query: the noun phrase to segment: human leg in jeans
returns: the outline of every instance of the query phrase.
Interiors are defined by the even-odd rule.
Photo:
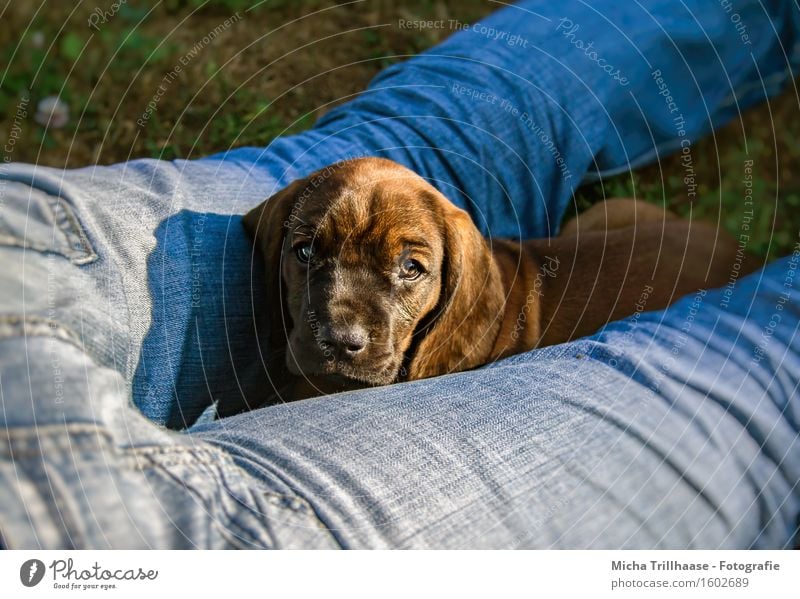
[[[4,227],[0,388],[6,434],[0,449],[0,531],[9,546],[477,547],[556,546],[776,547],[791,544],[798,512],[797,322],[794,262],[787,258],[730,289],[687,298],[669,310],[611,326],[591,339],[528,353],[477,371],[258,410],[184,431],[211,402],[256,397],[270,384],[260,365],[264,349],[252,335],[253,313],[259,303],[259,266],[238,217],[289,181],[339,159],[360,155],[388,156],[416,170],[471,214],[486,235],[526,238],[554,233],[574,189],[587,171],[612,171],[688,144],[788,82],[796,53],[797,15],[788,4],[744,2],[735,7],[753,38],[747,45],[723,8],[660,1],[646,5],[607,2],[558,6],[528,1],[502,10],[429,52],[384,72],[360,98],[328,114],[310,132],[194,161],[143,161],[68,171],[15,165],[3,170]]]

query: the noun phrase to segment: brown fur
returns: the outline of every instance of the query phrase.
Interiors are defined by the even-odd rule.
[[[736,244],[712,225],[682,220],[651,205],[631,200],[612,200],[597,205],[567,224],[561,237],[520,242],[483,239],[469,217],[418,175],[386,159],[366,158],[339,163],[292,184],[244,216],[244,226],[265,258],[270,347],[294,376],[290,392],[278,399],[288,400],[342,390],[430,377],[472,368],[539,346],[561,343],[593,332],[606,323],[632,314],[640,303],[647,310],[663,309],[674,300],[699,288],[720,286],[728,280],[736,254]],[[314,261],[307,265],[297,258],[297,248],[310,242]],[[410,259],[426,271],[415,281],[404,279]],[[356,337],[356,345],[339,341]]]

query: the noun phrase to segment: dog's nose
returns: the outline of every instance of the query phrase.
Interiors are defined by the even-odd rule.
[[[333,347],[349,356],[353,356],[364,350],[368,342],[369,336],[367,331],[359,325],[351,325],[344,327],[337,327],[329,326],[325,327],[321,330],[320,341],[324,344]]]

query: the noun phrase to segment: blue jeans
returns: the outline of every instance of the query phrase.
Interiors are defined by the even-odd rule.
[[[238,148],[198,160],[144,161],[71,170],[5,163],[0,170],[0,281],[0,534],[8,547],[492,547],[792,547],[800,513],[800,334],[800,251],[728,286],[684,298],[665,311],[642,313],[575,342],[529,352],[471,372],[270,407],[215,421],[202,416],[214,402],[257,402],[270,382],[253,324],[261,296],[261,265],[241,227],[241,215],[288,182],[336,160],[365,154],[388,157],[413,168],[471,214],[486,236],[525,238],[554,234],[579,182],[641,164],[677,150],[693,168],[692,141],[783,88],[800,64],[800,17],[792,3],[739,1],[730,9],[707,0],[628,2],[604,0],[592,3],[528,1],[498,11],[481,23],[458,32],[433,50],[384,71],[360,97],[328,113],[312,130],[257,148]],[[690,199],[694,182],[687,167],[685,183]]]

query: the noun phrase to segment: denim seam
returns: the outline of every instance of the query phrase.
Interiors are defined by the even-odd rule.
[[[59,255],[69,259],[72,264],[83,265],[96,261],[98,257],[81,224],[73,208],[63,197],[54,195],[45,191],[39,187],[35,187],[32,183],[23,182],[1,176],[0,179],[25,185],[33,191],[39,191],[45,198],[56,226],[63,235],[67,245],[65,249],[55,248],[37,241],[12,235],[0,233],[0,245],[30,249],[42,253]]]
[[[58,322],[50,319],[38,316],[22,316],[14,314],[1,314],[0,319],[0,340],[22,337],[44,336],[69,343],[84,352],[87,351],[75,332]]]
[[[43,498],[52,497],[58,516],[63,525],[69,544],[76,548],[88,546],[80,525],[81,518],[76,513],[76,508],[70,500],[69,489],[64,487],[57,469],[50,467],[46,461],[42,460],[40,464],[45,475],[44,479],[38,477],[32,481]]]
[[[23,479],[30,484],[10,490],[23,505],[27,505],[33,498],[32,494],[38,497],[49,511],[47,515],[53,522],[60,521],[63,528],[62,540],[68,540],[73,547],[80,547],[84,541],[84,537],[74,516],[74,511],[69,508],[55,473],[43,462],[37,461],[32,465],[39,468],[44,476],[32,475],[27,467],[21,464],[16,470],[16,477],[18,481]],[[41,517],[32,518],[28,513],[28,518],[34,538],[39,538],[43,522]],[[20,455],[15,451],[12,457],[20,459],[40,456],[34,456],[30,454]],[[2,517],[0,520],[0,533],[8,528],[3,525]],[[5,546],[9,549],[14,547]]]
[[[326,533],[335,546],[342,549],[342,544],[326,525],[307,500],[300,497],[285,496],[274,492],[257,491],[258,495],[267,501],[266,502],[280,510],[286,510],[302,517],[303,521],[317,530]],[[241,530],[245,530],[252,536],[254,535],[238,517],[238,513],[231,514],[226,511],[230,522],[235,524]],[[230,495],[239,501],[237,496],[226,480],[223,480],[223,485]],[[255,507],[239,502],[246,509],[252,511]]]
[[[262,524],[257,530],[247,525],[248,517],[241,515],[242,509],[249,513],[263,513],[256,502],[246,503],[230,482],[227,475],[223,475],[220,482],[223,488],[236,503],[239,509],[229,510],[223,502],[221,507],[226,516],[228,525],[233,526],[245,536],[255,541],[257,545],[261,545],[260,538],[265,532],[275,544],[275,541],[272,530]],[[287,510],[319,529],[326,530],[313,511],[303,508],[303,502],[299,498],[283,497],[276,493],[253,490],[252,494],[264,498],[266,502],[281,511]],[[239,481],[243,480],[241,472],[229,470],[224,474],[237,476]]]
[[[302,518],[309,525],[324,531],[328,530],[309,504],[304,498],[260,489],[258,483],[249,486],[240,469],[226,452],[213,448],[174,446],[115,447],[111,434],[101,426],[88,423],[75,423],[62,425],[44,425],[40,427],[14,427],[6,429],[5,435],[0,435],[0,457],[20,460],[41,457],[54,447],[68,449],[74,452],[103,449],[115,452],[120,461],[120,469],[154,474],[190,493],[205,505],[209,512],[220,509],[225,518],[224,523],[217,522],[220,533],[231,545],[240,548],[262,547],[274,538],[268,526],[256,529],[247,526],[236,509],[232,510],[222,502],[215,506],[210,504],[202,493],[172,470],[171,466],[191,466],[196,470],[198,466],[209,465],[219,469],[221,476],[216,478],[216,484],[244,510],[258,512],[258,505],[243,500],[228,478],[232,476],[258,497],[279,510],[286,510]],[[63,523],[72,539],[78,539],[81,531],[66,515]],[[62,507],[59,512],[65,515],[71,514],[61,497],[54,497],[56,504]]]
[[[151,469],[163,467],[193,465],[201,464],[222,465],[230,469],[240,470],[239,466],[231,459],[230,455],[219,450],[203,448],[199,449],[179,446],[169,447],[154,446],[150,447],[128,448],[123,450],[137,457],[164,456],[172,455],[170,460],[153,461],[149,464],[140,464],[141,469]],[[309,502],[302,497],[259,489],[258,493],[275,505],[289,509],[294,512],[306,515],[315,514]],[[241,475],[240,471],[235,474]]]
[[[90,243],[73,209],[63,198],[46,193],[46,197],[59,228],[64,234],[69,244],[71,251],[67,256],[74,264],[81,265],[94,262],[98,257]]]
[[[113,446],[111,436],[103,427],[86,423],[74,423],[62,425],[46,425],[29,428],[25,427],[7,428],[4,435],[0,435],[0,455],[12,455],[16,457],[29,457],[42,455],[41,444],[43,437],[47,438],[47,442],[65,449],[80,450],[90,447],[95,449],[98,444],[98,437],[103,437],[101,443]],[[221,464],[227,468],[240,469],[226,452],[213,448],[180,446],[182,445],[162,446],[155,445],[138,447],[115,447],[121,458],[127,462],[126,466],[133,464],[135,470],[148,471],[165,467],[204,464]],[[258,493],[272,503],[304,515],[315,514],[309,502],[301,497],[259,489]],[[169,457],[171,459],[146,461],[141,459],[153,456]],[[25,443],[31,443],[30,447],[25,447]]]
[[[208,500],[195,487],[186,484],[182,479],[166,468],[151,468],[150,471],[160,476],[162,480],[172,485],[176,485],[191,494],[196,500],[202,504],[206,514],[210,514],[214,511]],[[236,537],[236,533],[215,518],[209,518],[210,523],[226,541],[238,549],[250,549],[254,545],[260,546],[264,543],[255,543],[253,542],[249,545],[245,544],[241,539]],[[224,524],[230,524],[230,518],[226,509],[222,511],[229,520]],[[245,536],[252,538],[250,531],[242,531],[247,533]],[[236,528],[241,529],[237,524]]]
[[[219,526],[220,533],[236,548],[249,549],[256,547],[264,547],[267,538],[273,547],[277,541],[267,525],[254,530],[240,519],[240,509],[258,513],[258,506],[249,504],[242,500],[240,495],[224,476],[218,479],[220,487],[239,506],[239,510],[231,510],[221,501],[218,506],[225,518],[224,525]],[[300,517],[320,530],[329,532],[316,513],[304,499],[258,489],[251,489],[254,495],[262,497],[270,504],[281,510],[286,510]],[[188,485],[177,475],[168,468],[164,467],[162,462],[154,462],[151,471],[167,478],[192,494],[205,506],[208,513],[214,511],[208,500],[193,485]],[[243,473],[238,471],[239,467],[225,454],[220,452],[221,461],[205,462],[220,467],[221,472],[241,478]],[[199,462],[195,461],[190,462],[196,466]],[[214,524],[220,524],[217,520],[213,520]],[[205,452],[210,455],[214,452]]]
[[[88,264],[94,261],[98,258],[94,253],[87,255],[82,251],[77,251],[70,245],[70,250],[59,250],[28,239],[20,239],[12,235],[0,234],[0,245],[19,248],[28,249],[45,254],[52,254],[68,258],[71,263],[78,265]],[[81,258],[76,256],[82,255]]]
[[[301,497],[260,489],[258,483],[252,487],[247,484],[249,480],[255,480],[237,465],[227,453],[216,449],[195,449],[178,446],[175,448],[178,459],[155,461],[154,457],[169,454],[158,447],[135,448],[136,458],[144,457],[153,461],[148,468],[141,464],[140,467],[167,477],[192,493],[206,505],[203,495],[170,470],[170,466],[196,466],[207,464],[218,468],[222,475],[219,479],[220,488],[236,501],[240,509],[255,512],[259,511],[257,505],[244,501],[228,477],[232,476],[243,483],[251,492],[279,510],[286,510],[302,518],[309,524],[322,531],[330,532],[308,501]],[[265,525],[254,531],[243,522],[238,510],[230,510],[222,502],[219,506],[226,518],[225,526],[220,528],[231,543],[244,548],[255,546],[263,546],[266,536],[272,540],[272,533]],[[241,538],[230,537],[234,527]],[[242,545],[242,539],[246,539],[250,545]]]

